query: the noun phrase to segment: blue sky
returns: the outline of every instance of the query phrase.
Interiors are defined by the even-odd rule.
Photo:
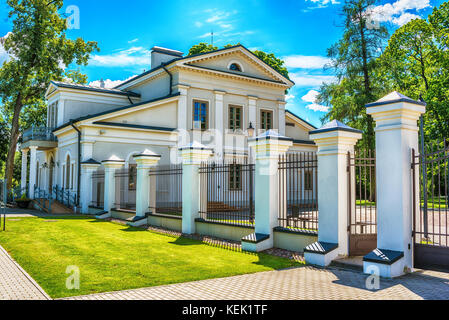
[[[89,83],[104,78],[110,86],[150,68],[150,48],[155,45],[187,52],[191,46],[202,41],[211,42],[210,31],[214,31],[214,44],[221,47],[226,44],[239,42],[248,48],[271,52],[285,60],[292,79],[297,85],[289,92],[287,108],[317,126],[321,125],[320,119],[327,108],[314,103],[315,92],[323,81],[332,81],[332,71],[322,69],[326,62],[326,49],[338,40],[342,33],[340,12],[343,0],[324,0],[258,1],[254,0],[238,1],[195,0],[189,1],[176,0],[166,1],[135,0],[129,1],[104,0],[66,0],[64,6],[63,13],[69,5],[75,5],[79,8],[80,28],[68,31],[68,37],[73,38],[80,37],[98,42],[101,52],[93,54],[89,66],[80,69],[89,76]],[[434,6],[441,4],[444,0],[382,0],[373,10],[381,23],[386,23],[393,30],[413,18],[427,16]],[[5,0],[0,0],[0,38],[11,30],[11,22],[7,16],[8,8]],[[0,46],[0,64],[6,54]]]

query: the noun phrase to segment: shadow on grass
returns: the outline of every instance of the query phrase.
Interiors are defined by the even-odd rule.
[[[46,215],[44,216],[40,216],[36,217],[37,219],[44,220],[49,220],[47,219],[56,220],[91,220],[96,218],[92,216],[80,215]],[[95,221],[90,221],[93,222]]]

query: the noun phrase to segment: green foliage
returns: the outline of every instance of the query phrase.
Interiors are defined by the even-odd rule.
[[[213,51],[218,50],[218,47],[212,45],[204,42],[202,42],[198,44],[192,46],[189,50],[188,56],[209,52]]]
[[[385,27],[374,28],[368,23],[370,19],[367,9],[374,4],[376,0],[347,0],[343,6],[342,13],[345,19],[343,26],[344,30],[342,38],[328,49],[327,55],[331,60],[330,68],[335,71],[338,81],[334,83],[323,84],[317,99],[319,103],[333,107],[322,119],[323,122],[336,119],[342,121],[355,128],[363,130],[363,138],[359,144],[369,149],[374,149],[374,134],[372,118],[366,114],[365,104],[374,101],[382,92],[381,85],[376,77],[377,59],[381,52],[388,33]]]

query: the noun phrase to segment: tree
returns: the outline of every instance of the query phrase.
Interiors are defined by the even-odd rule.
[[[374,149],[374,131],[372,118],[366,114],[365,104],[374,101],[382,91],[377,81],[375,72],[377,64],[376,59],[382,51],[388,32],[384,26],[374,26],[370,23],[372,19],[370,9],[376,0],[347,0],[344,5],[342,11],[344,18],[344,31],[341,39],[327,50],[327,56],[332,60],[328,67],[335,71],[337,78],[337,83],[323,84],[317,98],[318,102],[332,107],[328,113],[323,117],[322,121],[337,119],[343,121],[356,128],[363,130],[363,140],[359,143],[370,149]]]
[[[78,65],[86,65],[91,52],[98,49],[96,42],[86,42],[80,38],[73,40],[67,39],[65,32],[67,28],[66,20],[57,12],[63,7],[63,0],[7,0],[7,4],[11,7],[8,18],[14,18],[12,32],[4,41],[4,46],[11,59],[4,63],[0,71],[0,93],[4,106],[12,115],[10,122],[11,128],[6,166],[7,188],[11,187],[14,164],[14,158],[19,138],[21,113],[24,107],[38,104],[44,97],[45,91],[49,84],[50,80],[62,80],[64,72],[64,66],[68,66],[74,62]]]
[[[284,61],[278,58],[272,53],[266,53],[260,50],[256,50],[252,52],[260,59],[273,68],[281,74],[287,78],[289,78],[288,69],[282,65],[284,65]],[[193,46],[189,50],[189,56],[194,54],[205,53],[213,51],[218,50],[218,47],[213,46],[209,44],[203,42]],[[227,48],[235,46],[241,44],[239,43],[235,44],[227,44],[222,48]]]
[[[449,85],[449,55],[448,51],[449,19],[449,5],[446,1],[439,8],[435,8],[427,21],[423,19],[414,19],[396,30],[390,39],[386,48],[379,60],[379,75],[384,83],[388,83],[391,89],[399,91],[414,99],[419,99],[420,95],[427,103],[427,109],[424,117],[425,131],[426,138],[431,140],[449,138],[449,95],[447,89]]]

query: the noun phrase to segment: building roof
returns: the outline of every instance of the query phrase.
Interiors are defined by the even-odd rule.
[[[177,93],[169,95],[163,97],[154,99],[133,104],[117,108],[110,110],[97,113],[85,116],[80,117],[75,119],[72,119],[68,122],[60,126],[53,130],[53,132],[54,132],[58,131],[75,123],[89,119],[101,116],[128,109],[142,105],[175,97],[180,95],[180,93]]]
[[[362,131],[348,126],[340,121],[336,120],[332,120],[332,121],[324,125],[320,128],[316,130],[310,132],[310,134],[314,134],[319,133],[331,131],[338,131],[338,130],[357,133],[362,133]]]
[[[207,52],[176,58],[166,63],[164,63],[156,67],[144,72],[143,73],[132,78],[118,85],[113,88],[118,88],[126,84],[136,80],[155,71],[175,62],[193,58],[218,52],[233,49],[239,47],[244,49],[276,73],[294,84],[292,80],[285,76],[281,74],[276,70],[258,57],[252,52],[243,45],[239,44],[234,46],[219,49]]]
[[[140,97],[140,94],[134,92],[121,90],[112,88],[105,88],[87,85],[78,84],[58,81],[51,81],[51,85],[52,84],[57,87],[73,89],[89,91],[96,92],[100,92],[104,93],[115,94],[134,97]]]
[[[307,121],[297,115],[292,112],[288,110],[285,111],[298,119],[303,122],[315,129],[317,129],[316,127]]]

